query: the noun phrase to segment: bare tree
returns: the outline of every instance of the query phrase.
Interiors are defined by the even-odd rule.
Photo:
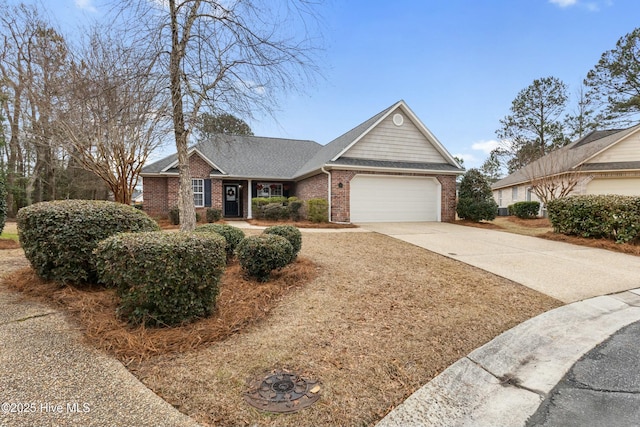
[[[66,107],[58,123],[58,129],[71,155],[83,168],[95,174],[107,184],[117,202],[129,204],[141,170],[150,153],[162,143],[167,130],[168,104],[161,96],[160,80],[153,75],[154,59],[135,46],[127,45],[124,38],[111,36],[106,28],[94,28],[79,58],[73,65],[69,74],[69,89],[66,100]]]
[[[315,18],[313,3],[303,0],[224,0],[174,0],[150,2],[146,0],[123,0],[121,12],[131,22],[129,14],[136,13],[136,22],[144,22],[151,29],[146,38],[147,43],[158,43],[159,52],[169,52],[160,64],[168,81],[172,110],[173,129],[177,152],[180,177],[179,209],[182,231],[195,228],[195,211],[188,157],[188,144],[190,135],[197,120],[201,107],[214,114],[224,112],[249,118],[255,112],[272,113],[276,104],[276,96],[285,91],[300,89],[311,80],[316,71],[312,57],[316,40],[310,37],[309,25]]]
[[[572,168],[571,150],[567,147],[563,147],[531,163],[521,170],[530,184],[532,190],[541,202],[545,205],[550,201],[570,195],[584,177],[579,168]]]

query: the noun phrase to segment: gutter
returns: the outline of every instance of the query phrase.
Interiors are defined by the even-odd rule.
[[[320,170],[328,176],[328,219],[330,223],[333,222],[331,213],[332,209],[332,201],[331,180],[331,173],[325,169],[323,165]]]

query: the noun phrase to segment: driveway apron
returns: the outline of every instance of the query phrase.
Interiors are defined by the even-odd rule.
[[[474,266],[514,281],[564,302],[569,303],[594,297],[623,291],[640,287],[640,257],[613,252],[601,249],[586,247],[504,232],[436,222],[425,222],[421,223],[376,223],[358,224],[365,229],[384,234]]]

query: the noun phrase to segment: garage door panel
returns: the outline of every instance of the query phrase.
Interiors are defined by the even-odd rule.
[[[640,196],[640,178],[596,178],[587,184],[587,194],[615,194],[633,196]]]
[[[437,221],[439,217],[439,199],[440,187],[436,179],[432,178],[410,177],[397,177],[373,175],[356,175],[350,182],[350,213],[352,222],[400,222],[423,221]]]

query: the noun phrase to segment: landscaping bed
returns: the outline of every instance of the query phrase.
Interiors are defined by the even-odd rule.
[[[79,324],[88,342],[116,356],[147,386],[181,411],[204,425],[325,425],[373,425],[413,392],[461,357],[508,329],[531,317],[558,306],[560,302],[492,274],[376,233],[304,233],[300,259],[274,276],[274,280],[263,284],[243,279],[235,263],[224,274],[217,313],[211,318],[199,321],[190,326],[170,329],[131,328],[114,318],[114,295],[109,290],[65,288],[39,282],[28,267],[12,275],[2,286],[20,287],[35,298],[49,298],[59,309],[66,310]],[[311,407],[292,415],[275,415],[261,412],[247,405],[242,398],[249,380],[277,369],[288,369],[320,382],[322,398]]]

